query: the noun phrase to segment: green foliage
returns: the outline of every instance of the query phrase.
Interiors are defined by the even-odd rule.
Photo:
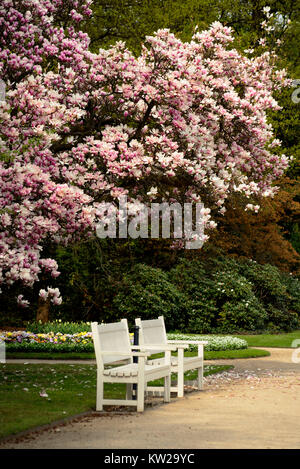
[[[238,274],[235,262],[225,258],[221,261],[217,259],[212,262],[205,265],[196,261],[182,261],[170,273],[171,278],[186,292],[187,297],[188,315],[189,321],[187,326],[189,331],[196,332],[255,330],[263,328],[266,317],[266,313],[258,300],[255,296],[251,285],[246,278]]]
[[[271,303],[279,306],[283,304],[283,299],[286,298],[286,288],[284,284],[282,284],[280,271],[276,267],[269,264],[262,265],[257,263],[254,261],[248,261],[240,264],[240,269],[243,274],[252,284],[255,295],[259,298],[262,303],[267,304]]]
[[[74,334],[82,332],[91,332],[91,326],[89,322],[82,322],[84,321],[76,322],[71,322],[59,320],[55,320],[47,323],[42,323],[40,320],[39,322],[35,321],[31,321],[26,324],[26,330],[35,334],[41,333],[46,334],[52,332],[55,334],[59,332],[63,334]]]
[[[218,325],[221,330],[233,330],[237,331],[242,330],[258,330],[263,329],[267,315],[262,305],[253,292],[251,283],[244,277],[240,275],[235,271],[226,270],[226,271],[221,270],[212,275],[215,280],[215,297],[219,312],[219,316],[217,320]]]
[[[167,274],[160,269],[141,264],[137,264],[131,271],[125,274],[112,303],[112,309],[117,317],[128,319],[129,324],[134,324],[135,317],[141,317],[144,319],[151,319],[163,315],[165,319],[166,327],[173,330],[178,328],[184,331],[186,314],[185,307],[185,298],[177,288],[169,280]]]
[[[176,267],[170,271],[170,277],[180,290],[186,294],[187,322],[187,331],[200,333],[209,332],[228,332],[251,331],[268,329],[273,330],[291,330],[299,326],[300,301],[299,303],[300,287],[299,281],[291,276],[285,276],[275,267],[267,264],[262,265],[249,261],[239,261],[220,256],[203,262],[195,260],[181,260]]]
[[[60,310],[62,315],[56,314],[56,317],[68,321],[80,320],[87,321],[96,320],[99,322],[109,322],[112,320],[111,311],[111,302],[124,273],[130,269],[132,262],[130,258],[130,249],[126,243],[119,243],[112,240],[106,240],[94,239],[87,242],[66,248],[59,248],[56,257],[60,266],[61,275],[57,278],[57,285],[64,299],[64,303]],[[126,253],[125,257],[123,254],[124,249]]]
[[[299,315],[300,311],[300,283],[299,279],[294,277],[291,275],[285,273],[281,273],[281,280],[285,287],[286,287],[286,291],[289,299],[289,310]]]
[[[251,282],[256,296],[264,306],[268,314],[267,324],[267,328],[271,330],[283,330],[288,331],[297,327],[299,323],[300,301],[299,303],[300,288],[299,281],[291,276],[282,273],[274,266],[268,264],[262,265],[249,261],[241,263],[241,269],[243,273]]]
[[[218,0],[214,2],[207,0],[187,0],[183,2],[179,0],[94,0],[92,6],[94,17],[86,22],[85,27],[91,38],[91,47],[93,51],[97,51],[99,47],[105,47],[119,40],[125,41],[128,47],[135,52],[139,52],[142,43],[147,36],[162,28],[167,28],[185,40],[189,40],[196,26],[201,30],[207,28],[213,21],[219,21],[233,28],[238,36],[238,44],[242,48],[256,45],[262,34],[261,24],[266,18],[262,8],[270,6],[275,19],[276,27],[273,33],[274,40],[286,38],[287,45],[282,49],[282,56],[294,64],[299,63],[299,49],[297,41],[299,26],[299,0],[259,0],[251,0],[246,2],[242,0]],[[289,45],[293,45],[293,51],[290,50]],[[292,23],[287,27],[289,19]]]
[[[203,0],[200,5],[198,0],[190,0],[183,2],[179,0],[94,0],[92,7],[93,11],[93,18],[87,21],[85,27],[91,38],[91,50],[96,51],[101,47],[106,47],[120,40],[125,41],[128,48],[138,54],[141,49],[141,45],[147,36],[152,34],[159,29],[167,28],[176,33],[184,39],[190,38],[197,23],[200,27],[204,27],[215,19],[218,13],[217,9],[212,6],[209,1]]]
[[[211,292],[215,289],[212,280],[205,274],[205,267],[202,261],[192,261],[185,259],[181,259],[179,263],[170,271],[169,276],[170,280],[185,297],[186,317],[187,315],[186,331],[197,333],[207,332],[211,330],[217,309]]]
[[[264,329],[265,321],[267,316],[265,311],[256,298],[250,299],[252,300],[236,303],[228,301],[224,304],[219,314],[219,331],[226,331],[231,330],[236,332],[245,331],[255,331]]]
[[[287,331],[291,331],[299,327],[299,318],[298,314],[292,311],[286,310],[281,310],[276,308],[272,305],[268,305],[268,319],[267,330],[274,332]]]

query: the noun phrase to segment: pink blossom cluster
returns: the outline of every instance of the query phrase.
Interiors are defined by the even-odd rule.
[[[43,243],[47,240],[66,243],[94,233],[96,223],[102,215],[99,206],[102,202],[115,202],[124,194],[132,206],[157,200],[177,202],[203,202],[203,220],[207,231],[216,226],[212,215],[217,212],[224,213],[226,199],[234,191],[244,194],[249,208],[254,207],[252,197],[270,196],[276,191],[272,183],[287,169],[288,157],[274,153],[273,147],[281,143],[274,139],[272,128],[267,120],[267,111],[280,109],[272,95],[273,91],[287,85],[285,70],[275,70],[273,53],[265,52],[260,57],[248,58],[232,48],[233,34],[231,29],[216,22],[206,31],[196,32],[190,42],[183,43],[167,30],[160,30],[153,36],[147,37],[141,55],[137,58],[120,42],[109,49],[94,54],[88,50],[89,38],[77,28],[84,15],[90,15],[90,0],[4,0],[0,8],[0,26],[4,33],[0,40],[0,76],[7,84],[7,100],[0,103],[0,213],[2,229],[0,235],[0,282],[11,284],[18,280],[30,286],[37,281],[42,270],[55,277],[59,274],[56,261],[42,258]],[[71,26],[62,27],[63,20]]]
[[[40,290],[39,294],[40,298],[42,298],[45,302],[48,298],[54,305],[60,305],[62,302],[62,297],[60,296],[60,292],[58,288],[55,288],[47,287],[47,290],[43,289]]]
[[[55,63],[60,62],[65,65],[69,63],[80,64],[82,53],[87,50],[89,42],[88,36],[71,25],[64,30],[60,25],[72,18],[75,25],[86,16],[90,16],[92,12],[90,8],[92,0],[2,0],[0,7],[0,28],[2,33],[0,43],[0,71],[9,81],[21,80],[25,74],[34,72],[39,73],[44,72],[44,60]]]

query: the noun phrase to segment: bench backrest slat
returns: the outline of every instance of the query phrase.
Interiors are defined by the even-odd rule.
[[[148,344],[167,344],[167,338],[163,315],[156,319],[148,320],[142,320],[139,318],[136,319],[136,325],[139,326],[139,345]],[[153,353],[159,353],[159,350],[153,350]]]
[[[102,365],[128,359],[132,359],[130,339],[127,320],[122,318],[121,322],[104,324],[92,323],[92,332],[97,362]],[[114,351],[114,355],[101,355],[100,351]],[[118,355],[118,351],[124,353],[128,352],[128,357],[123,355]]]

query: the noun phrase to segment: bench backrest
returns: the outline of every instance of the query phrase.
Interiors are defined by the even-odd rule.
[[[121,360],[132,359],[130,339],[127,320],[123,318],[121,321],[116,323],[100,324],[94,321],[91,325],[94,345],[97,363],[102,366],[105,364],[116,362]],[[100,351],[114,351],[114,354],[110,355],[102,355]],[[128,357],[123,355],[118,355],[118,351],[124,353],[128,352]]]
[[[146,344],[144,345],[153,344],[167,344],[167,337],[164,320],[163,316],[161,316],[156,319],[150,320],[141,320],[140,318],[136,318],[135,322],[139,329],[139,344],[141,345]],[[154,351],[153,349],[153,353],[157,353],[160,351]]]

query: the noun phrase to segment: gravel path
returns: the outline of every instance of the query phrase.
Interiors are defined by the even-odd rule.
[[[272,356],[252,359],[205,361],[205,364],[234,364],[234,370],[218,375],[213,375],[205,379],[204,391],[187,393],[183,399],[172,399],[171,403],[146,408],[143,414],[132,413],[121,415],[103,415],[86,417],[72,423],[43,431],[15,441],[11,440],[0,446],[2,448],[13,448],[52,449],[56,448],[113,449],[203,449],[238,449],[258,448],[265,449],[300,449],[300,364],[291,362],[293,349],[268,349]]]

